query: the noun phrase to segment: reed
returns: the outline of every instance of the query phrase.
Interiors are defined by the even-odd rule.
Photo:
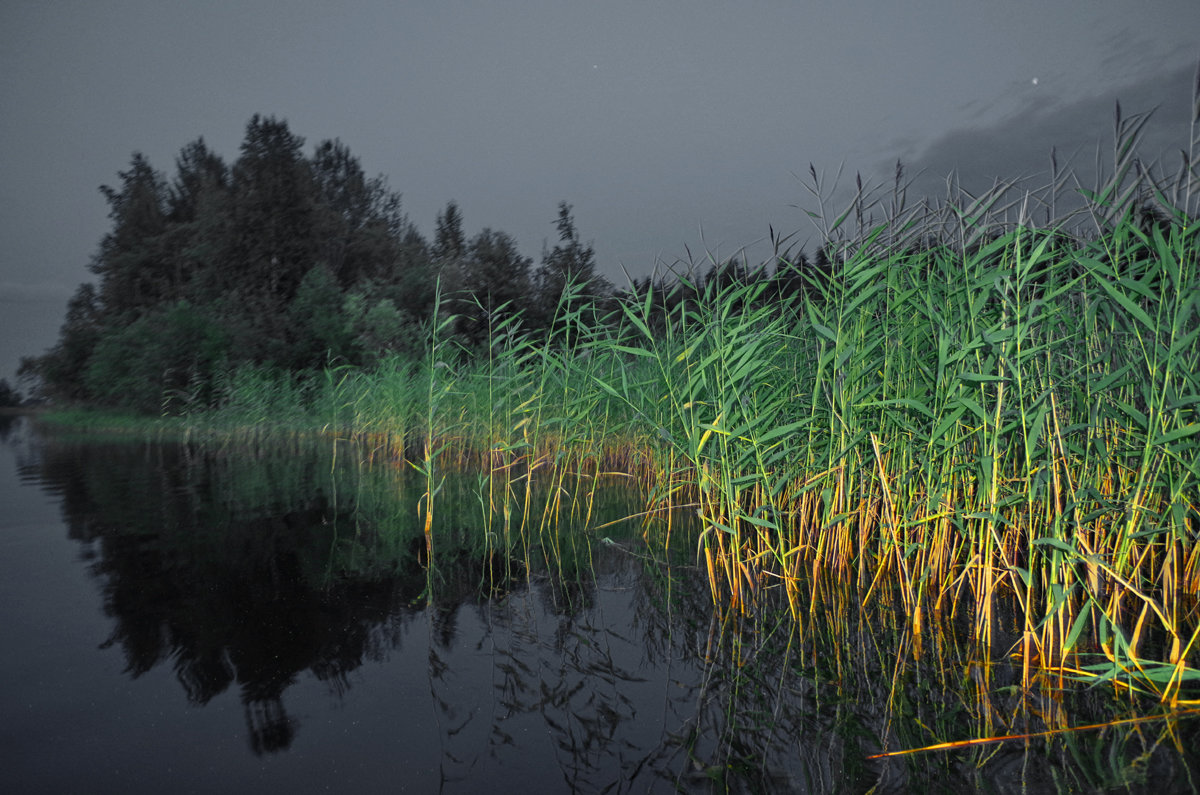
[[[779,593],[799,623],[827,619],[837,600],[851,598],[860,609],[895,610],[919,654],[923,638],[963,625],[986,660],[999,651],[1020,659],[1026,687],[1042,672],[1114,683],[1177,705],[1200,680],[1200,237],[1195,163],[1168,180],[1134,155],[1146,119],[1117,110],[1112,168],[1066,212],[1069,174],[1051,157],[1051,181],[1039,190],[1004,182],[975,197],[949,183],[945,200],[906,205],[902,170],[885,196],[858,182],[848,205],[826,213],[827,184],[814,170],[810,179],[827,267],[792,267],[802,286],[788,296],[764,269],[732,279],[692,279],[629,290],[607,317],[569,287],[547,334],[533,336],[502,309],[489,316],[487,351],[464,358],[446,335],[452,319],[438,305],[421,362],[388,361],[372,372],[329,370],[322,381],[306,384],[247,371],[233,375],[226,409],[249,423],[303,415],[330,433],[360,437],[383,458],[407,460],[423,477],[422,517],[428,552],[433,550],[439,466],[473,468],[488,541],[505,552],[540,547],[547,560],[577,559],[556,527],[565,515],[589,521],[598,482],[623,477],[647,495],[642,517],[666,517],[665,546],[681,510],[699,517],[696,553],[715,602],[746,612]],[[1200,82],[1188,151],[1200,150]],[[791,254],[776,251],[785,271]]]
[[[831,274],[812,274],[808,291],[788,307],[767,298],[766,280],[693,287],[693,297],[662,311],[662,296],[649,289],[608,324],[595,322],[579,309],[565,313],[548,339],[522,335],[516,319],[496,323],[487,355],[467,362],[433,333],[425,363],[328,378],[322,401],[343,431],[382,438],[424,477],[423,521],[432,550],[439,461],[480,471],[480,509],[500,518],[494,541],[502,549],[542,547],[550,560],[573,559],[556,528],[564,515],[588,519],[596,482],[632,474],[647,496],[646,514],[670,516],[684,506],[699,516],[698,554],[715,600],[751,610],[767,592],[782,591],[797,620],[819,619],[829,581],[849,582],[860,605],[899,608],[914,639],[950,621],[966,621],[979,648],[990,656],[1001,611],[1020,615],[1013,648],[1030,680],[1036,670],[1121,681],[1173,702],[1196,675],[1200,562],[1197,480],[1200,249],[1194,224],[1142,230],[1127,218],[1105,236],[1084,240],[1021,226],[968,250],[947,245],[880,253],[878,228]],[[542,505],[533,499],[535,478],[548,485]]]

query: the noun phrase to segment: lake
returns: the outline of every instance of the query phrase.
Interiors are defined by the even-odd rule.
[[[713,606],[686,516],[673,517],[670,549],[664,550],[666,521],[621,520],[641,510],[642,497],[621,478],[600,488],[586,507],[571,482],[525,484],[518,474],[448,473],[436,497],[431,554],[423,534],[423,483],[409,467],[342,439],[291,439],[269,444],[151,442],[40,431],[27,417],[0,417],[0,617],[7,632],[0,656],[0,717],[4,789],[11,792],[643,792],[1088,791],[1117,786],[1175,792],[1200,787],[1200,720],[1188,716],[888,758],[871,755],[944,741],[1038,732],[1153,714],[1154,706],[1074,684],[1022,693],[1019,671],[998,660],[981,665],[962,656],[954,639],[932,634],[918,653],[887,615],[867,614],[834,598],[794,619],[781,605],[741,613]]]

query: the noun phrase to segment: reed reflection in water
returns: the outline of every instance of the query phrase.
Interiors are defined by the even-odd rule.
[[[6,520],[6,540],[55,533],[70,539],[62,565],[85,570],[104,610],[97,620],[77,615],[80,598],[37,589],[44,577],[5,571],[4,578],[23,598],[5,600],[6,626],[15,627],[4,673],[5,743],[17,761],[8,779],[20,789],[92,784],[146,792],[183,776],[201,791],[257,780],[273,787],[490,791],[677,791],[903,791],[928,780],[949,791],[1000,781],[998,789],[1158,782],[1189,787],[1196,770],[1196,721],[891,760],[868,760],[878,750],[1105,718],[1113,713],[1112,698],[1100,690],[1022,695],[1014,670],[959,667],[953,643],[918,656],[904,646],[907,635],[885,614],[864,615],[833,582],[811,590],[825,599],[809,622],[792,622],[785,607],[748,612],[714,610],[704,575],[678,525],[680,561],[664,557],[652,526],[621,522],[598,530],[507,526],[480,508],[486,484],[468,474],[447,479],[439,499],[434,566],[429,566],[418,503],[423,486],[395,466],[363,466],[364,454],[341,442],[292,443],[276,449],[45,438],[8,424],[0,447],[15,466],[4,500],[28,515]],[[640,497],[621,487],[598,496],[593,526],[638,512]],[[40,656],[35,687],[12,649],[62,649]],[[69,622],[75,641],[68,645],[54,627]]]

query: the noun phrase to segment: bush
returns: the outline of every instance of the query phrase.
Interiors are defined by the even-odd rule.
[[[110,406],[146,412],[163,411],[183,411],[211,405],[213,380],[224,367],[229,353],[229,336],[217,321],[186,302],[180,302],[162,312],[146,315],[126,327],[103,334],[90,360],[84,378],[89,395],[98,402]]]

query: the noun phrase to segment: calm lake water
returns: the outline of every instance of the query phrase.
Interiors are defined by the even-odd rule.
[[[92,440],[39,432],[28,419],[0,417],[0,696],[1,785],[8,792],[781,792],[1091,791],[1116,786],[1176,793],[1200,786],[1200,720],[1186,719],[881,760],[870,754],[957,739],[1083,724],[1137,713],[1102,690],[1070,690],[1023,700],[1011,671],[999,666],[985,680],[942,647],[914,657],[893,626],[846,610],[838,621],[801,626],[774,610],[738,617],[715,609],[680,526],[675,561],[644,540],[641,522],[616,522],[640,509],[640,497],[617,483],[596,496],[590,531],[566,509],[555,531],[537,519],[546,498],[535,495],[524,535],[515,519],[524,503],[510,502],[510,518],[483,510],[504,489],[476,474],[448,477],[436,502],[433,565],[429,566],[417,504],[424,485],[392,462],[366,463],[369,452],[329,440],[264,448]]]

